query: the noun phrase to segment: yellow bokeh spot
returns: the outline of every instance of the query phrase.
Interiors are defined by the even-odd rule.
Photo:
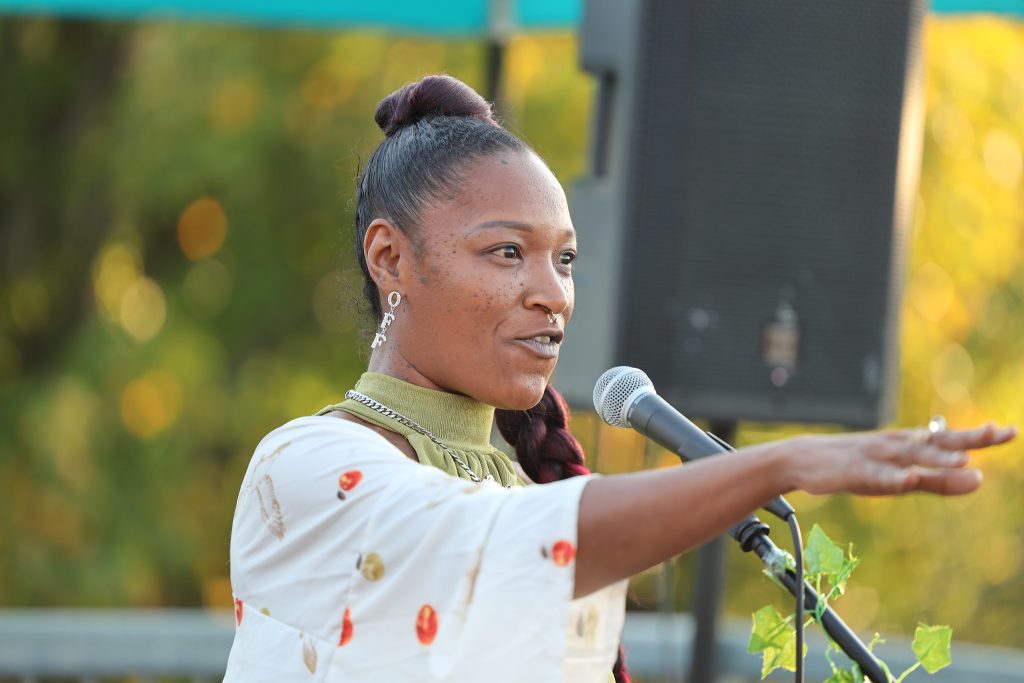
[[[262,93],[256,82],[247,78],[238,78],[226,82],[216,90],[209,104],[208,114],[213,126],[222,130],[232,131],[242,129],[251,122],[262,100]]]
[[[929,118],[929,127],[933,138],[944,153],[958,159],[966,159],[970,157],[973,151],[974,141],[973,125],[963,111],[951,103],[943,102],[934,108]]]
[[[598,451],[597,468],[600,472],[608,474],[636,471],[643,468],[644,454],[644,438],[638,432],[602,424],[599,428],[598,437]]]
[[[991,584],[998,585],[1019,577],[1023,556],[1020,540],[1014,535],[1005,533],[997,535],[986,548],[986,552],[979,556],[982,572],[986,580]]]
[[[109,322],[116,323],[120,320],[122,298],[130,286],[139,278],[141,270],[141,258],[135,248],[123,243],[114,243],[105,248],[93,264],[93,285],[97,304],[101,313]]]
[[[322,375],[310,373],[301,373],[289,377],[288,381],[281,389],[279,397],[285,414],[296,415],[307,414],[311,411],[310,406],[323,406],[337,401],[337,389],[324,379]]]
[[[947,272],[940,266],[932,262],[924,263],[914,274],[909,285],[909,297],[916,311],[925,319],[934,322],[940,321],[947,313],[952,305],[955,293],[953,283]]]
[[[226,215],[220,204],[212,198],[204,197],[190,203],[182,213],[178,225],[178,240],[183,253],[191,260],[199,260],[215,254],[222,246],[226,238],[228,226]]]
[[[384,57],[380,79],[379,83],[400,83],[418,79],[428,74],[443,70],[443,49],[434,41],[415,39],[400,39],[391,42]]]
[[[507,53],[507,86],[505,90],[506,95],[510,100],[517,101],[515,106],[522,106],[522,93],[530,92],[535,81],[541,74],[544,67],[544,53],[534,37],[517,36],[510,44]]]
[[[336,53],[321,61],[310,70],[303,81],[301,91],[303,102],[309,107],[324,111],[333,110],[350,98],[358,84],[358,74],[351,67],[351,56]]]
[[[93,484],[96,474],[91,454],[91,442],[102,421],[100,417],[105,411],[101,397],[85,384],[70,375],[66,375],[58,383],[48,410],[50,414],[62,416],[60,430],[49,430],[41,436],[52,456],[55,470],[69,491],[84,495]]]
[[[1005,60],[1005,66],[1007,81],[1005,93],[1009,99],[1024,93],[1024,40],[1021,43],[1015,44],[1008,54]]]
[[[967,240],[974,240],[983,228],[988,219],[985,195],[978,190],[975,186],[967,183],[961,183],[950,189],[945,201],[947,218],[950,224],[964,235]],[[939,247],[943,245],[935,245]]]
[[[156,369],[146,373],[127,384],[121,394],[121,415],[123,424],[128,431],[139,438],[148,439],[168,428],[176,422],[180,414],[182,406],[182,391],[175,377],[164,371]]]
[[[961,346],[957,344],[948,344],[938,355],[932,365],[931,372],[933,386],[940,397],[948,403],[961,403],[967,398],[974,379],[974,363],[969,353]]]
[[[202,583],[203,605],[206,609],[219,610],[231,607],[233,603],[233,594],[229,577],[225,576],[206,577]]]
[[[1020,147],[1016,139],[1003,129],[995,128],[988,133],[985,139],[983,149],[983,160],[986,171],[993,180],[1006,188],[1013,189],[1019,184],[1024,168]]]
[[[880,602],[878,592],[875,588],[867,586],[851,583],[846,593],[840,600],[838,609],[842,612],[843,618],[853,629],[868,629],[878,615]]]
[[[137,340],[143,342],[151,339],[162,329],[166,316],[166,304],[163,292],[159,285],[150,278],[143,276],[136,279],[127,289],[121,299],[119,321],[125,332]]]

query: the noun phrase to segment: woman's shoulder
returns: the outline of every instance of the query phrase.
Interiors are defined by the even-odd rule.
[[[375,430],[365,424],[328,415],[320,416],[313,415],[294,418],[271,431],[261,441],[261,445],[272,442],[324,442],[339,446],[348,444],[353,445],[377,447],[395,451],[394,446]]]
[[[291,420],[276,428],[263,437],[255,449],[250,464],[250,471],[274,463],[278,468],[286,463],[309,465],[316,462],[340,464],[348,461],[373,462],[394,464],[396,460],[410,462],[394,445],[374,430],[362,424],[329,416],[303,416]]]

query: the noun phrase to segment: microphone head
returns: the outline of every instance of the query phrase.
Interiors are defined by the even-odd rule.
[[[656,393],[650,378],[641,370],[626,366],[618,366],[610,369],[603,373],[595,385],[593,397],[595,410],[608,425],[620,427],[630,427],[628,419],[628,411],[637,398],[647,393]]]

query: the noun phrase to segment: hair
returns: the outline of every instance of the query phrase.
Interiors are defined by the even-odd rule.
[[[528,145],[500,126],[494,118],[491,105],[465,83],[446,75],[432,75],[402,87],[384,98],[377,107],[374,118],[386,137],[371,154],[358,177],[355,202],[355,250],[364,279],[363,293],[376,322],[382,317],[380,294],[369,273],[363,248],[366,233],[373,220],[385,217],[417,244],[421,244],[420,221],[423,208],[432,202],[445,201],[456,193],[463,171],[471,162],[504,150],[529,151]]]
[[[363,293],[375,321],[382,317],[380,293],[369,272],[362,246],[371,221],[385,217],[417,244],[422,244],[420,219],[424,207],[433,202],[445,201],[454,194],[468,164],[504,150],[525,151],[530,147],[495,121],[491,105],[468,85],[447,75],[432,75],[406,85],[381,100],[374,118],[386,136],[370,156],[358,177],[355,201],[355,249],[364,280]],[[496,410],[496,423],[503,437],[515,450],[517,460],[529,478],[539,485],[588,473],[581,444],[568,430],[569,410],[563,398],[552,386],[547,386],[539,403],[527,410]],[[621,646],[613,670],[617,683],[630,683]]]

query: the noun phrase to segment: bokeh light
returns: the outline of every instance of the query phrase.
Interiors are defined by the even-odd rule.
[[[1015,137],[1001,128],[994,128],[986,135],[982,151],[985,169],[993,180],[1007,189],[1015,189],[1021,181],[1022,169],[1022,159],[1020,147]]]
[[[121,417],[124,427],[132,434],[142,439],[149,439],[171,427],[177,420],[181,412],[183,397],[180,385],[173,376],[163,370],[155,369],[147,372],[129,382],[122,391],[120,399]]]
[[[947,272],[940,265],[930,262],[920,266],[914,274],[910,282],[909,297],[917,312],[924,318],[932,322],[940,322],[950,309],[954,296],[954,290],[952,281]]]
[[[974,364],[970,355],[960,344],[948,344],[938,355],[932,363],[932,384],[938,396],[948,403],[955,404],[968,398],[974,379]]]
[[[974,140],[973,128],[970,120],[964,112],[951,103],[943,102],[935,106],[931,114],[929,122],[929,132],[944,153],[954,158],[963,160],[969,158],[973,154]]]
[[[139,278],[141,270],[141,258],[136,248],[122,242],[114,242],[103,249],[93,265],[93,286],[97,304],[101,313],[107,321],[117,323],[120,319],[122,298],[131,285]]]
[[[210,101],[208,114],[212,125],[218,129],[228,132],[238,131],[244,128],[252,122],[262,102],[262,92],[257,81],[243,76],[230,79],[218,87]]]
[[[215,199],[204,197],[191,202],[183,211],[178,221],[178,241],[183,252],[189,259],[194,261],[211,256],[221,248],[227,236],[228,226],[227,217],[222,207]]]
[[[162,328],[166,318],[166,303],[162,288],[157,282],[146,276],[140,276],[127,287],[121,300],[119,320],[125,332],[140,342],[150,341]]]

